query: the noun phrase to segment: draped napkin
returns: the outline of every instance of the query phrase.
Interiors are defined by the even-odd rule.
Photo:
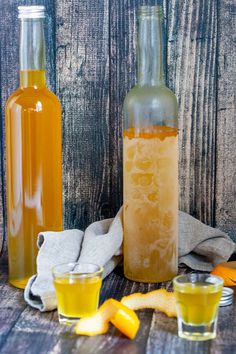
[[[37,274],[30,278],[25,289],[24,296],[26,302],[33,307],[43,311],[49,311],[55,309],[57,305],[55,290],[53,285],[52,268],[58,264],[71,262],[90,263],[94,263],[104,267],[104,272],[103,277],[106,277],[116,266],[121,261],[122,257],[123,226],[122,224],[122,207],[114,218],[93,222],[84,232],[75,229],[58,232],[43,232],[38,235],[38,239]],[[236,251],[236,244],[230,239],[228,235],[221,231],[208,226],[199,221],[188,214],[179,211],[179,264],[184,264],[195,270],[204,271],[210,271],[217,264],[228,260],[232,253]]]

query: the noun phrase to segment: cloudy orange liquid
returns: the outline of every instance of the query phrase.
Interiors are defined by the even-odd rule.
[[[21,72],[21,83],[28,87],[21,88],[12,94],[7,103],[6,110],[6,134],[7,156],[7,188],[8,232],[9,274],[9,282],[16,287],[24,288],[28,279],[36,270],[37,236],[40,231],[49,230],[62,230],[62,176],[61,153],[61,111],[59,102],[56,96],[45,87],[45,72],[40,70]],[[33,87],[33,82],[38,87]]]
[[[177,246],[178,224],[178,136],[176,128],[161,126],[151,126],[140,132],[136,137],[133,127],[124,131],[124,250],[124,271],[127,278],[138,281],[147,282],[156,282],[165,281],[173,278],[177,273]]]

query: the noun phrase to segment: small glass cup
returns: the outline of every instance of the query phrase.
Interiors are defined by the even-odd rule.
[[[174,278],[173,282],[177,308],[178,328],[178,334],[180,337],[185,339],[199,341],[212,339],[216,337],[216,333],[218,309],[223,287],[223,279],[219,277],[208,274],[203,274],[193,273],[178,276]]]
[[[52,271],[56,293],[58,308],[58,315],[60,323],[69,325],[73,324],[83,317],[92,315],[97,309],[99,301],[99,297],[102,281],[103,268],[97,265],[88,263],[67,263],[55,266]]]

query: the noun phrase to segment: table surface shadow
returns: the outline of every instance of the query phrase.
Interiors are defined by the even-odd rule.
[[[234,296],[234,304],[220,309],[219,314],[217,339],[202,342],[186,341],[177,336],[177,321],[158,311],[147,310],[137,311],[141,324],[136,338],[132,341],[126,338],[111,326],[107,334],[94,337],[77,336],[73,332],[73,328],[59,325],[56,311],[42,313],[29,307],[25,302],[23,296],[23,291],[12,287],[8,284],[7,271],[7,260],[4,256],[0,261],[0,354],[20,353],[29,354],[54,353],[107,354],[140,354],[144,353],[167,354],[188,354],[217,353],[232,354],[236,353],[236,296]],[[106,299],[112,297],[119,300],[124,295],[136,292],[147,292],[162,287],[171,290],[171,283],[148,284],[133,282],[124,278],[121,267],[117,267],[113,273],[104,280],[101,295],[101,303]]]

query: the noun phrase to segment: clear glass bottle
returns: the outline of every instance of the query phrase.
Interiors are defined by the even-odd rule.
[[[123,148],[124,194],[124,272],[126,277],[134,281],[149,282],[158,282],[170,280],[177,274],[177,248],[178,226],[178,141],[177,118],[177,101],[173,92],[165,86],[163,71],[162,26],[162,15],[160,6],[141,6],[139,10],[138,43],[138,76],[137,85],[132,88],[126,96],[123,107],[124,119]]]
[[[46,87],[45,64],[45,54],[43,20],[45,16],[44,6],[26,6],[18,8],[21,21],[20,48],[20,86],[10,97],[6,105],[6,141],[7,163],[7,208],[8,232],[9,280],[11,284],[20,288],[24,288],[28,280],[36,271],[37,239],[38,233],[44,230],[61,230],[63,221],[62,212],[62,168],[61,145],[61,108],[58,98]]]

